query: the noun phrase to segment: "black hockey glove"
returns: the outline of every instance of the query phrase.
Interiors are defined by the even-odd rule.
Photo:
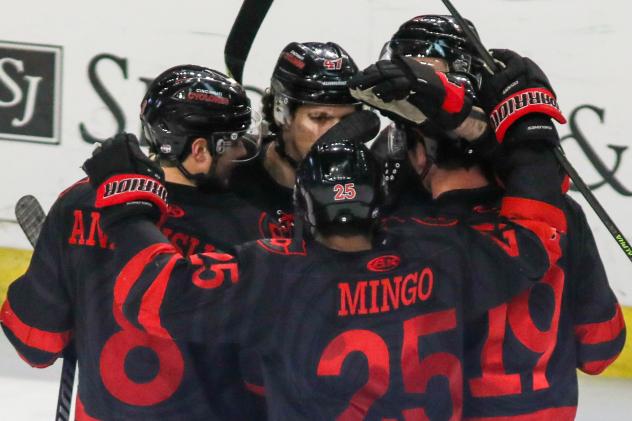
[[[95,204],[96,208],[108,208],[104,214],[106,225],[111,225],[119,220],[136,215],[146,215],[157,221],[167,214],[167,194],[164,184],[164,173],[159,166],[144,155],[135,136],[123,133],[107,140],[93,151],[92,157],[85,162],[82,168],[90,178],[90,182],[97,191]]]
[[[563,125],[566,121],[559,108],[556,97],[547,77],[537,64],[528,58],[521,56],[510,50],[495,49],[491,51],[495,59],[501,63],[503,68],[493,76],[484,71],[481,89],[477,96],[482,106],[489,116],[490,121],[499,142],[503,142],[506,137],[509,142],[529,140],[542,140],[554,145],[559,144],[559,138],[551,117]]]
[[[466,93],[465,87],[451,82],[446,74],[436,71],[429,65],[420,63],[411,58],[396,56],[392,61],[386,60],[379,61],[352,78],[349,84],[352,96],[378,109],[388,117],[394,114],[409,122],[420,124],[429,119],[444,130],[448,130],[456,128],[469,116],[472,105],[472,100]]]

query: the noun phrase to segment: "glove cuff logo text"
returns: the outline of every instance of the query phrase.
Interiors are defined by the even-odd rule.
[[[98,208],[123,204],[133,201],[148,201],[159,207],[162,213],[167,213],[167,190],[160,182],[150,177],[134,174],[119,174],[111,177],[99,186],[95,203]]]
[[[490,115],[490,120],[499,141],[503,140],[507,129],[511,126],[511,124],[523,116],[530,113],[543,113],[553,118],[563,125],[566,121],[560,110],[556,99],[552,92],[546,89],[536,88],[521,91],[514,94],[504,100],[494,109]]]

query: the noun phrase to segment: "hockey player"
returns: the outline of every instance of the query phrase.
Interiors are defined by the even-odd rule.
[[[94,207],[95,191],[85,179],[61,194],[49,213],[27,272],[10,286],[1,316],[3,330],[21,356],[34,367],[44,367],[54,363],[73,338],[78,358],[79,378],[76,420],[110,420],[153,419],[172,420],[257,419],[251,394],[245,388],[239,373],[238,357],[233,349],[155,339],[134,326],[113,304],[113,298],[127,288],[124,282],[114,283],[119,270],[112,262],[112,251],[116,246],[103,230],[100,210]],[[144,136],[166,175],[166,187],[148,182],[144,186],[172,199],[160,229],[178,251],[185,255],[222,249],[237,243],[258,237],[257,229],[249,230],[239,222],[248,206],[220,189],[218,179],[234,160],[246,158],[246,145],[257,143],[256,133],[251,130],[251,107],[245,92],[237,83],[218,72],[199,66],[185,65],[172,68],[159,75],[148,89],[141,107],[141,119]],[[113,160],[130,159],[122,152],[111,155]]]
[[[359,70],[347,52],[336,43],[307,42],[303,43],[292,42],[282,50],[272,75],[270,88],[262,99],[264,121],[271,132],[257,160],[237,168],[231,182],[231,188],[261,212],[257,222],[262,237],[290,237],[292,224],[292,190],[294,186],[296,167],[319,137],[342,118],[358,108],[359,102],[349,95],[346,82]]]
[[[625,340],[625,328],[619,305],[610,287],[590,229],[582,210],[570,197],[565,196],[563,206],[569,228],[563,257],[539,283],[509,302],[490,310],[484,323],[470,325],[467,358],[467,383],[464,416],[471,420],[517,419],[522,420],[574,420],[577,403],[577,367],[590,374],[599,374],[619,355]],[[470,143],[447,131],[422,126],[415,128],[408,127],[397,135],[409,138],[411,161],[421,181],[436,200],[397,208],[390,223],[412,217],[409,221],[440,220],[468,220],[483,212],[492,212],[499,207],[502,193]],[[384,49],[388,56],[405,56],[434,65],[439,71],[462,73],[471,87],[480,94],[477,102],[491,114],[498,104],[506,103],[526,89],[548,93],[554,98],[546,76],[533,62],[507,50],[496,50],[494,56],[504,63],[504,70],[492,77],[476,61],[475,52],[450,16],[419,16],[404,24]],[[504,123],[493,120],[497,138],[506,142],[542,142],[558,145],[559,139],[550,118],[560,118],[559,110],[542,105],[523,108],[520,115],[510,113]],[[486,89],[484,84],[491,85],[495,89]]]
[[[109,156],[120,148],[121,138],[106,142],[83,167],[102,193],[111,190],[112,183],[127,179],[129,188],[114,200],[104,195],[97,199],[107,215],[107,229],[117,243],[116,256],[127,263],[118,278],[127,286],[115,297],[134,326],[169,341],[183,337],[192,341],[237,343],[246,348],[254,348],[262,355],[269,417],[276,420],[329,419],[460,419],[462,410],[462,375],[463,323],[512,296],[538,278],[557,260],[560,234],[547,223],[529,218],[547,209],[553,220],[559,217],[553,206],[537,200],[555,201],[559,193],[545,184],[532,189],[518,163],[507,175],[507,191],[514,199],[502,213],[512,219],[480,217],[498,230],[486,236],[468,226],[429,226],[413,240],[383,238],[373,230],[379,215],[379,174],[365,146],[348,138],[371,139],[376,133],[366,131],[375,115],[359,114],[366,132],[360,135],[347,132],[351,116],[329,130],[313,147],[297,171],[297,210],[309,228],[304,241],[285,239],[262,240],[240,247],[235,255],[206,253],[186,258],[177,253],[151,221],[160,217],[157,209],[164,208],[164,198],[132,183],[139,175],[154,171],[152,162],[142,159],[114,161]],[[541,175],[548,176],[554,169],[544,160]],[[516,205],[525,200],[533,205],[524,212]],[[126,144],[131,157],[137,145],[128,140]],[[464,305],[466,297],[476,293],[479,298]],[[504,247],[505,235],[516,241]],[[532,199],[515,197],[522,192]],[[539,162],[540,154],[530,156]]]

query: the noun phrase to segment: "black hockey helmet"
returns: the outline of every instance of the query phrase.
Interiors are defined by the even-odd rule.
[[[180,162],[186,157],[186,148],[193,139],[201,137],[207,140],[210,151],[214,156],[223,153],[233,142],[244,141],[252,158],[258,151],[259,143],[258,124],[253,124],[251,105],[244,89],[235,81],[222,73],[205,67],[193,65],[181,65],[169,69],[161,74],[152,82],[141,104],[142,135],[149,145],[151,152],[164,159]]]
[[[454,82],[464,82],[469,94],[473,95],[480,87],[484,62],[479,57],[475,49],[468,40],[463,30],[453,17],[449,15],[421,15],[409,20],[400,26],[398,30],[384,46],[381,53],[381,59],[389,59],[395,56],[420,57],[438,58],[445,60],[448,66],[447,75]],[[477,31],[473,24],[467,19],[471,31],[478,36]]]
[[[263,106],[264,118],[270,123],[280,127],[284,125],[297,107],[304,104],[331,105],[362,105],[359,101],[352,97],[347,87],[347,83],[359,70],[354,61],[342,47],[335,43],[308,42],[302,43],[292,42],[282,50],[272,75],[269,95]]]
[[[374,158],[364,143],[377,135],[379,124],[375,125],[373,120],[379,120],[376,115],[368,111],[361,111],[348,116],[322,136],[314,145],[298,168],[294,196],[296,212],[301,214],[312,232],[317,231],[321,233],[369,233],[378,219],[382,198],[382,177]],[[363,128],[363,132],[358,131],[359,126]]]

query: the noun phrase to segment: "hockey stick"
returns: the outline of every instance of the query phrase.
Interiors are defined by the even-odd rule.
[[[257,33],[267,13],[274,0],[244,0],[227,39],[224,52],[225,58],[225,63],[229,73],[237,82],[242,83],[245,63]]]
[[[556,158],[570,178],[600,219],[619,246],[629,259],[632,261],[632,244],[627,240],[611,218],[572,165],[567,158],[561,144],[553,149]],[[479,38],[469,27],[465,20],[460,14],[449,0],[441,0],[461,27],[467,37],[479,54],[481,58],[492,73],[499,71],[499,67],[489,52],[483,45]]]
[[[26,195],[19,199],[15,206],[15,214],[17,222],[33,247],[35,247],[46,216],[41,206],[35,197],[31,195]]]
[[[27,195],[20,198],[16,204],[15,209],[15,215],[18,223],[31,244],[35,248],[43,225],[46,217],[46,215],[37,199],[31,195]],[[55,421],[68,421],[70,418],[70,414],[74,381],[76,366],[76,357],[73,344],[69,344],[64,352],[63,364],[61,372],[60,385],[56,410]]]

